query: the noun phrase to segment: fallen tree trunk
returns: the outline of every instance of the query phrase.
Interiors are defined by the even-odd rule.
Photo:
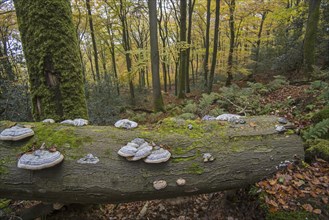
[[[275,131],[276,117],[263,116],[259,117],[246,118],[246,124],[238,125],[225,122],[211,122],[171,120],[167,119],[150,128],[143,127],[133,130],[124,130],[115,128],[111,126],[96,126],[74,127],[60,124],[46,125],[39,123],[24,123],[32,125],[36,135],[25,142],[8,142],[0,141],[0,197],[5,198],[67,203],[115,203],[119,202],[165,198],[239,188],[260,180],[275,171],[280,162],[287,160],[293,161],[294,155],[303,158],[304,154],[302,141],[299,136],[292,134],[279,134]],[[172,157],[168,162],[160,164],[147,164],[143,161],[131,162],[117,155],[117,151],[128,142],[137,137],[140,137],[171,149]],[[56,143],[58,148],[65,156],[64,162],[52,168],[36,171],[30,171],[17,168],[17,155],[34,144],[40,145],[43,141],[48,146]],[[79,164],[75,161],[87,154],[91,153],[99,158],[100,162],[96,164]],[[153,188],[154,180],[165,180],[168,186],[164,189],[158,191]],[[217,159],[212,162],[204,163],[202,159],[202,153],[210,153]],[[175,181],[179,178],[183,178],[187,181],[185,186],[177,186]],[[3,129],[7,123],[1,122],[0,127]],[[192,130],[187,129],[189,124],[193,126]]]

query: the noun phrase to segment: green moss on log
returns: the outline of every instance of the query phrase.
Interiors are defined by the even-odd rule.
[[[38,121],[47,118],[52,118],[57,121],[65,119],[84,118],[88,117],[87,112],[82,72],[79,57],[79,51],[76,32],[72,20],[70,2],[65,0],[14,0],[23,47],[28,69],[30,82],[33,108],[33,116]]]
[[[20,149],[21,153],[29,149],[34,145],[38,148],[44,143],[48,147],[53,146],[51,145],[56,145],[59,150],[78,148],[85,142],[91,142],[92,138],[88,136],[78,136],[75,132],[76,128],[69,125],[49,124],[38,123],[34,123],[33,126],[34,126],[33,131],[34,129],[35,135]]]

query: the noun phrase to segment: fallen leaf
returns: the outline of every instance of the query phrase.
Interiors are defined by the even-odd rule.
[[[269,200],[268,204],[272,205],[272,206],[277,208],[278,206],[278,204],[273,200]]]
[[[313,211],[313,207],[309,204],[303,204],[302,206],[306,211],[311,212]]]
[[[285,205],[286,203],[283,199],[279,198],[278,201],[281,205]]]
[[[269,180],[270,185],[272,186],[276,184],[277,184],[277,179],[271,179],[273,180]]]
[[[297,177],[296,178],[304,180],[305,179],[304,176],[299,173],[297,173],[293,175],[295,176],[293,177]]]
[[[250,127],[256,127],[258,125],[256,123],[252,122],[249,123]]]
[[[315,209],[314,208],[313,213],[317,214],[321,214],[322,211],[319,209]]]
[[[322,197],[322,201],[324,204],[328,204],[328,197]]]

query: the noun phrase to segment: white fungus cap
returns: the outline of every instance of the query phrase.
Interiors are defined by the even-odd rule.
[[[142,144],[138,149],[137,147],[137,151],[133,157],[128,160],[135,161],[136,161],[146,157],[150,155],[152,151],[153,146],[148,145],[148,143],[146,143]]]
[[[41,122],[46,123],[51,123],[49,124],[55,123],[55,120],[53,119],[45,119]]]
[[[165,180],[158,180],[153,182],[153,186],[156,190],[160,190],[166,188],[167,184]]]
[[[130,145],[125,145],[127,146],[123,146],[117,153],[121,156],[126,157],[130,157],[134,156],[137,151],[137,148]]]
[[[118,121],[114,124],[115,127],[120,128],[124,128],[129,129],[136,128],[138,125],[139,124],[133,121],[131,121],[127,119],[122,119]]]
[[[223,114],[219,115],[216,119],[217,120],[225,121],[229,121],[237,119],[240,119],[241,117],[240,115],[232,114]]]
[[[12,126],[14,127],[8,128],[4,130],[0,133],[0,140],[7,140],[16,141],[21,140],[23,139],[34,135],[34,131],[30,128],[21,127],[17,126]]]
[[[68,120],[65,120],[59,123],[64,124],[74,125],[74,121],[70,119],[66,119]]]
[[[154,151],[144,160],[147,163],[158,163],[165,162],[169,160],[171,156],[171,153],[169,151],[162,148],[159,149]]]
[[[32,153],[26,153],[21,156],[18,162],[17,167],[19,168],[31,170],[39,170],[55,166],[56,165],[63,161],[64,157],[59,151],[51,152],[47,150],[37,150]]]
[[[88,125],[88,120],[80,118],[76,119],[74,119],[73,122],[74,126],[81,126]]]

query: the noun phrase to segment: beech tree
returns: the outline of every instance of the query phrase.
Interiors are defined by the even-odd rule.
[[[33,110],[33,115],[36,120],[41,120],[47,118],[53,118],[54,120],[71,119],[79,117],[87,118],[87,112],[82,72],[79,56],[79,51],[76,32],[72,20],[71,10],[69,1],[63,0],[14,0],[20,33],[29,74],[31,90]]]
[[[148,1],[149,13],[149,24],[150,32],[151,60],[152,78],[153,98],[153,102],[154,110],[157,111],[162,111],[164,110],[164,106],[161,91],[160,81],[159,70],[159,52],[158,48],[157,19],[156,1]]]
[[[307,78],[310,78],[313,70],[313,66],[315,63],[315,45],[317,32],[317,28],[319,20],[320,15],[320,8],[321,0],[310,0],[309,3],[309,12],[306,31],[304,39],[304,70]]]

